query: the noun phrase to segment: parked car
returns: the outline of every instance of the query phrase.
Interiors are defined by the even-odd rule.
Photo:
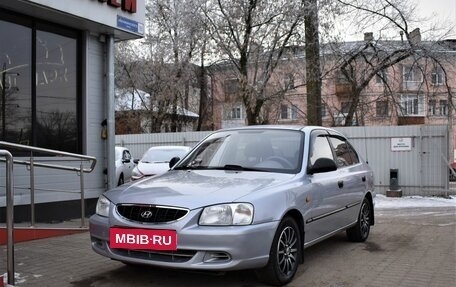
[[[341,231],[345,231],[349,240],[363,242],[369,237],[370,227],[374,224],[373,187],[373,172],[343,135],[331,129],[320,127],[259,126],[218,131],[205,138],[168,172],[162,175],[144,179],[125,187],[120,187],[107,192],[99,197],[95,214],[90,219],[90,231],[93,250],[102,255],[129,264],[143,264],[162,267],[201,270],[224,271],[254,268],[260,280],[273,285],[283,285],[291,281],[304,257],[304,249]]]
[[[131,175],[135,165],[132,159],[130,151],[126,148],[124,147],[116,146],[115,149],[115,165],[116,179],[118,186],[122,185],[126,182],[130,181]]]
[[[148,176],[158,175],[164,173],[170,169],[169,164],[170,160],[174,157],[178,157],[182,158],[192,148],[185,146],[156,146],[148,149],[144,154],[140,160],[134,160],[137,164],[132,173],[132,179],[135,180]]]
[[[456,162],[454,162],[451,164],[451,168],[449,170],[449,181],[453,181],[452,182],[456,181]]]

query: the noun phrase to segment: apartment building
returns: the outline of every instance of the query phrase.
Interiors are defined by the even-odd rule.
[[[454,110],[456,82],[456,40],[448,40],[429,42],[421,41],[419,34],[416,44],[420,46],[409,55],[398,58],[397,63],[382,68],[380,61],[392,56],[406,45],[403,41],[374,41],[369,33],[363,41],[323,45],[321,50],[322,74],[322,104],[321,108],[322,122],[324,126],[364,125],[369,126],[449,124],[453,147],[456,147],[456,116]],[[271,124],[307,124],[307,96],[305,74],[305,56],[303,47],[293,47],[291,55],[287,53],[277,66],[267,85],[261,115],[263,122]],[[214,124],[215,129],[247,125],[246,108],[241,95],[239,79],[229,63],[212,69],[212,85]],[[341,68],[348,57],[352,59],[357,57],[364,59],[350,62],[350,75],[344,74]],[[356,100],[353,116],[350,123],[345,122],[354,100]],[[249,82],[253,90],[259,83]],[[355,96],[356,89],[360,89],[359,98]],[[369,79],[369,74],[376,70],[375,75]],[[365,58],[369,58],[372,63],[366,64]]]

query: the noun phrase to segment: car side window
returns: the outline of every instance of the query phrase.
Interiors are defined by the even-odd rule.
[[[316,160],[320,158],[325,158],[334,159],[333,156],[330,144],[329,143],[326,135],[320,135],[313,137],[313,141],[311,147],[310,158],[309,162],[311,166],[315,164]]]
[[[335,152],[336,158],[336,162],[339,167],[343,167],[348,166],[355,164],[359,162],[359,159],[356,153],[351,146],[345,139],[338,137],[334,136],[330,136],[330,140]]]
[[[123,160],[131,160],[131,154],[127,151],[125,150],[123,153]]]

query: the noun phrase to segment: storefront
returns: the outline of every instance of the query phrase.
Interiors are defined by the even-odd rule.
[[[114,42],[140,38],[144,35],[145,0],[85,0],[73,1],[51,0],[12,0],[0,2],[0,140],[15,143],[93,156],[99,160],[93,172],[86,176],[86,198],[96,199],[100,193],[114,186]],[[79,197],[70,191],[79,189],[79,176],[58,171],[37,170],[35,182],[37,187],[36,203],[41,204],[69,202]],[[15,166],[15,203],[19,206],[24,206],[30,203],[29,172],[26,167]],[[0,168],[0,207],[5,207],[5,170],[3,164]],[[22,152],[12,151],[16,159],[24,156]]]

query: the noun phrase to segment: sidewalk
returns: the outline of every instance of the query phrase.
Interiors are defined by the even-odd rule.
[[[376,210],[376,224],[371,230],[371,234],[366,243],[348,243],[343,232],[334,237],[305,250],[305,263],[300,266],[295,279],[289,286],[326,286],[353,287],[423,286],[444,287],[452,286],[456,280],[456,207],[450,206],[416,207],[403,207],[390,210],[388,202],[385,208]],[[119,286],[125,287],[150,286],[170,286],[195,287],[224,286],[228,287],[249,286],[261,286],[251,271],[240,271],[217,275],[137,266],[128,266],[101,256],[92,251],[88,232],[78,234],[37,240],[15,244],[15,258],[16,286],[96,287]],[[0,246],[0,275],[6,272],[6,246]]]
[[[73,220],[56,223],[38,223],[33,227],[31,227],[29,222],[17,223],[14,224],[14,239],[15,243],[58,236],[66,235],[75,234],[88,231],[88,217],[85,221],[85,227],[81,227],[81,219],[77,219]],[[7,242],[7,233],[6,224],[2,223],[0,226],[0,245],[5,245]]]

